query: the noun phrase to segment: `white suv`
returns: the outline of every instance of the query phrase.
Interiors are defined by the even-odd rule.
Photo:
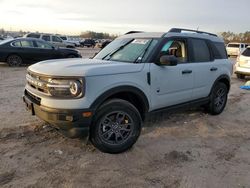
[[[195,105],[203,105],[213,115],[220,114],[225,108],[230,87],[230,79],[232,72],[232,63],[228,59],[223,40],[213,34],[199,31],[193,31],[182,29],[172,29],[167,33],[135,33],[122,36],[112,42],[102,50],[92,59],[52,60],[38,63],[28,68],[27,81],[23,100],[32,114],[36,115],[47,122],[60,128],[63,132],[72,137],[77,136],[89,135],[93,144],[102,151],[112,153],[122,152],[130,148],[136,141],[140,134],[144,118],[150,113],[166,109],[171,109],[179,107],[189,107]]]
[[[226,48],[228,55],[229,56],[237,56],[239,55],[247,48],[248,44],[242,43],[229,43]]]
[[[75,46],[74,44],[63,41],[61,38],[56,35],[48,34],[31,33],[24,35],[25,38],[36,38],[44,40],[48,42],[57,47],[74,48]]]
[[[235,74],[236,74],[238,78],[243,79],[246,77],[244,76],[250,76],[250,47],[248,47],[242,52],[243,53],[239,55],[237,59],[237,62],[235,66],[236,70],[235,69]]]

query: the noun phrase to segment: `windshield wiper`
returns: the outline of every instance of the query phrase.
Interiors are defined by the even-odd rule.
[[[135,39],[132,39],[130,40],[126,43],[121,46],[113,51],[112,51],[103,57],[102,60],[110,60],[110,59],[114,54],[122,49],[134,40]],[[110,57],[107,59],[105,58]]]

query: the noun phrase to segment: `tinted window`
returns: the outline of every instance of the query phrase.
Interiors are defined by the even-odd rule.
[[[52,46],[49,44],[45,42],[41,41],[36,41],[36,46],[39,48],[48,49],[52,49]]]
[[[21,42],[19,41],[17,41],[11,44],[16,47],[21,47]]]
[[[241,46],[238,44],[228,44],[228,47],[235,48],[239,48]]]
[[[244,51],[242,54],[244,56],[250,57],[250,48],[248,48],[245,50]]]
[[[34,47],[33,42],[31,41],[22,40],[21,43],[22,47]]]
[[[49,35],[45,35],[41,37],[43,38],[42,39],[46,41],[50,41],[50,36]]]
[[[207,44],[205,40],[197,39],[192,39],[193,51],[193,56],[194,54],[193,61],[196,62],[207,62],[211,61],[210,52]]]
[[[213,49],[212,47],[214,58],[217,59],[227,59],[227,53],[225,48],[224,43],[215,42],[213,43],[212,44]]]
[[[27,37],[34,38],[40,38],[40,35],[38,34],[28,34]]]
[[[52,36],[52,41],[55,42],[62,42],[62,41],[59,37],[55,36]]]

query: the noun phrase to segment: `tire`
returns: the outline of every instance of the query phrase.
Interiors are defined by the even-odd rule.
[[[141,131],[142,121],[140,114],[136,108],[130,103],[124,100],[118,99],[113,99],[103,104],[103,105],[97,110],[90,133],[91,141],[96,148],[103,152],[112,154],[124,152],[125,151],[132,147],[137,140],[139,136]]]
[[[212,91],[210,95],[210,103],[208,105],[208,109],[209,113],[213,115],[217,115],[223,112],[224,109],[226,105],[228,96],[228,89],[226,85],[224,83],[220,82],[216,84]]]
[[[17,55],[10,55],[7,59],[7,64],[11,67],[19,66],[22,65],[23,61],[21,57]]]
[[[236,74],[237,78],[240,79],[245,79],[245,75],[241,74]]]

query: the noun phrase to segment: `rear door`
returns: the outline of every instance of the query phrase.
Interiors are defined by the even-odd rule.
[[[191,63],[195,65],[194,67],[193,65],[194,75],[194,86],[193,99],[198,99],[208,97],[210,93],[212,87],[216,79],[222,74],[223,74],[223,67],[225,67],[224,63],[228,63],[228,62],[224,60],[227,59],[227,54],[224,45],[224,43],[217,43],[202,39],[189,39],[191,40],[191,44],[192,54]]]
[[[37,55],[37,50],[35,48],[34,42],[31,40],[22,39],[20,40],[21,46],[21,50],[19,52],[25,64],[26,63],[30,63],[37,62],[38,54]]]

